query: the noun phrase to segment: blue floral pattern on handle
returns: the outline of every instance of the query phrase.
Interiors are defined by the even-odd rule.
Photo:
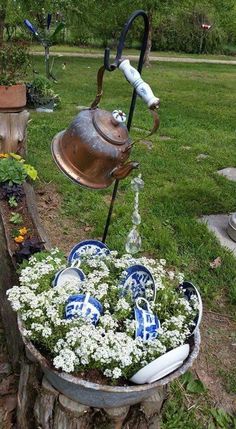
[[[138,298],[136,301],[136,306],[134,310],[136,323],[136,338],[139,337],[145,342],[149,340],[153,340],[157,338],[158,334],[158,331],[160,327],[160,322],[157,316],[152,313],[150,309],[149,304],[147,300],[143,298]],[[140,301],[144,301],[146,305],[147,309],[147,310],[140,307],[139,304]]]

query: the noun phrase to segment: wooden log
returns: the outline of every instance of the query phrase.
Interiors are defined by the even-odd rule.
[[[13,152],[18,154],[22,156],[26,153],[26,132],[27,124],[29,116],[29,113],[26,109],[18,113],[0,113],[0,153],[6,153]]]
[[[12,309],[6,295],[6,291],[14,285],[18,283],[18,279],[13,265],[12,260],[9,254],[5,234],[4,226],[3,225],[2,218],[0,215],[0,259],[1,263],[0,276],[0,306],[1,316],[5,332],[6,339],[9,356],[12,364],[13,369],[18,373],[19,369],[20,359],[22,354],[23,348],[23,343],[20,336],[17,324],[16,317],[16,313]]]
[[[130,407],[131,406],[126,406],[128,407],[120,407],[116,408],[104,409],[104,410],[109,417],[113,425],[114,429],[122,429],[123,423],[129,411]]]
[[[52,429],[53,427],[54,408],[59,396],[59,392],[54,389],[47,381],[44,376],[42,384],[42,387],[39,393],[34,406],[34,413],[37,426],[36,427],[47,429]]]
[[[40,221],[40,220],[37,208],[36,198],[35,194],[34,189],[29,183],[25,182],[24,185],[23,185],[26,197],[26,201],[28,212],[32,220],[35,229],[40,239],[44,244],[45,251],[46,250],[50,250],[52,247],[51,243]]]
[[[167,395],[167,386],[162,386],[155,394],[142,403],[140,408],[143,413],[144,413],[146,420],[148,423],[148,428],[151,429],[160,429],[161,420],[160,416],[164,401],[166,399]]]
[[[59,396],[59,400],[56,407],[55,412],[55,416],[53,425],[53,429],[88,429],[92,428],[91,415],[92,417],[92,410],[87,406],[83,405],[68,398],[61,394]]]
[[[20,376],[17,399],[17,427],[20,429],[35,429],[36,427],[35,419],[33,411],[36,399],[40,391],[42,376],[41,370],[37,364],[33,363],[29,363],[29,361],[25,359],[22,359],[21,366]]]

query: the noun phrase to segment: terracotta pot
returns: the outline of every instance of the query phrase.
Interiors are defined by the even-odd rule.
[[[36,349],[32,343],[23,336],[23,324],[18,314],[18,325],[25,345],[27,358],[32,361],[39,364],[47,379],[55,389],[62,393],[69,398],[82,404],[97,408],[111,408],[137,404],[157,393],[161,387],[167,384],[180,376],[184,373],[191,367],[199,352],[200,344],[200,332],[198,328],[190,340],[190,353],[181,367],[167,376],[153,383],[140,385],[120,386],[101,385],[96,383],[93,383],[67,373],[58,371],[54,369],[47,359]]]
[[[15,84],[17,85],[6,86],[0,85],[0,111],[5,112],[18,112],[24,109],[24,108],[26,104],[26,88],[25,84]]]

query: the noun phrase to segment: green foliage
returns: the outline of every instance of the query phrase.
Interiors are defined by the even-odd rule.
[[[164,50],[183,51],[189,53],[197,53],[208,52],[212,53],[220,51],[225,40],[224,33],[215,20],[212,10],[208,11],[209,7],[196,4],[194,8],[182,9],[178,10],[175,14],[168,14],[170,15],[156,17],[156,23],[154,23],[153,34],[153,49]],[[201,30],[201,23],[210,23],[213,27],[209,30]]]
[[[25,160],[20,156],[16,154],[12,153],[8,155],[0,160],[0,183],[7,183],[10,185],[16,184],[19,185],[23,184],[27,178],[31,178],[32,180],[36,180],[37,176],[37,172],[35,168],[29,164],[25,164]]]
[[[21,82],[25,77],[26,71],[29,65],[29,58],[27,48],[24,44],[13,44],[0,47],[0,85],[11,85]]]
[[[7,182],[10,184],[22,184],[25,180],[27,176],[27,172],[25,170],[23,163],[19,162],[16,160],[10,157],[8,157],[0,160],[0,182]]]
[[[97,1],[93,0],[83,0],[79,2],[75,0],[43,0],[39,2],[35,0],[5,0],[7,37],[10,38],[13,32],[10,28],[17,29],[17,37],[30,38],[29,32],[22,30],[22,22],[25,17],[32,20],[41,33],[45,33],[46,16],[49,10],[53,15],[52,24],[52,33],[60,22],[61,29],[64,21],[67,28],[58,36],[56,33],[56,39],[65,42],[77,45],[84,45],[103,46],[109,44],[115,48],[121,30],[128,17],[134,10],[141,9],[147,11],[153,27],[153,48],[160,50],[176,50],[188,52],[199,52],[199,46],[203,35],[203,51],[209,52],[222,51],[224,44],[236,45],[236,4],[234,0],[227,0],[223,2],[219,0],[184,0],[180,2],[176,0],[167,0],[163,1],[153,0],[132,0],[128,2],[124,0]],[[129,33],[126,45],[136,44],[142,36],[142,18],[139,18],[134,24],[132,29]],[[204,21],[212,24],[211,30],[205,34],[200,27]],[[59,11],[59,16],[55,14]]]
[[[16,208],[18,205],[16,198],[13,196],[8,199],[8,203],[11,208]]]
[[[12,212],[11,215],[10,219],[9,219],[11,223],[12,223],[16,225],[22,224],[23,223],[23,219],[21,215],[18,213],[16,213]]]
[[[40,106],[46,105],[53,101],[54,103],[59,104],[60,102],[60,97],[56,94],[55,93],[53,89],[52,82],[48,79],[42,75],[39,75],[28,86],[27,92],[28,92],[27,98],[27,102],[29,106],[37,107]]]
[[[206,427],[196,418],[194,409],[191,406],[191,410],[187,410],[184,399],[184,390],[179,381],[171,383],[169,397],[164,406],[162,417],[161,429],[202,429]]]
[[[236,429],[236,417],[232,416],[231,414],[227,413],[222,409],[218,409],[212,408],[211,411],[211,413],[217,426],[216,427],[218,429],[218,428],[227,429]],[[216,425],[212,425],[212,428],[215,428],[215,426]]]
[[[25,164],[23,164],[24,168],[24,169],[27,174],[29,178],[35,181],[37,179],[38,175],[37,171],[32,165],[28,164],[23,163]]]
[[[205,392],[205,388],[203,383],[199,379],[195,379],[193,375],[190,371],[187,371],[182,377],[181,381],[182,381],[185,388],[188,393],[199,394],[203,393]]]

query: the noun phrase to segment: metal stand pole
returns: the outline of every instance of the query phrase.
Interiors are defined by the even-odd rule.
[[[45,48],[45,70],[46,78],[49,79],[50,79],[49,63],[49,46],[47,45],[43,48]]]
[[[149,30],[149,22],[147,14],[142,10],[138,10],[133,13],[128,19],[127,23],[125,24],[122,32],[120,38],[117,49],[117,54],[113,64],[109,65],[109,56],[110,52],[109,48],[105,48],[104,61],[104,65],[106,70],[110,71],[114,71],[119,65],[121,59],[127,33],[131,27],[133,22],[137,17],[142,16],[144,21],[144,31],[142,44],[140,54],[138,66],[138,70],[141,75],[144,61],[144,57],[147,45],[148,36]],[[105,243],[107,235],[111,220],[114,204],[116,197],[119,184],[119,180],[116,180],[114,186],[110,205],[106,222],[103,234],[102,242]],[[130,131],[131,126],[136,103],[137,94],[135,89],[134,89],[130,106],[127,124],[128,131]]]

